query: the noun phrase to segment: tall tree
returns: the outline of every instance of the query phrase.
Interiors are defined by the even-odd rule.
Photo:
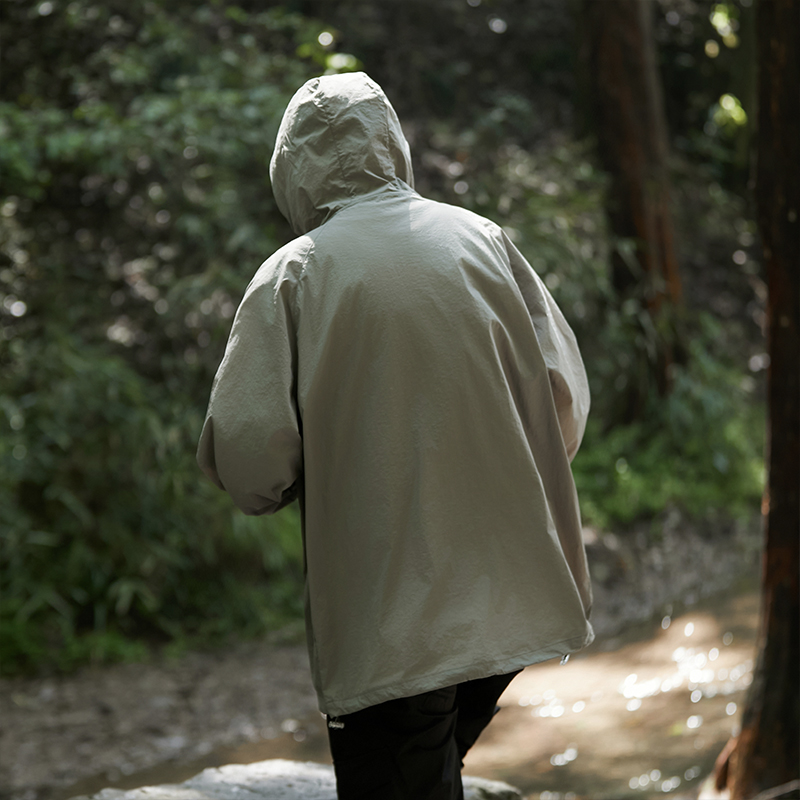
[[[800,169],[800,51],[796,45],[800,27],[800,3],[795,0],[761,0],[757,8],[759,80],[758,155],[756,200],[768,282],[768,326],[770,365],[768,380],[769,414],[769,477],[766,498],[766,538],[763,565],[762,614],[759,651],[754,679],[743,716],[741,733],[730,763],[729,780],[732,800],[745,800],[771,788],[792,786],[796,796],[800,771],[800,583],[800,369],[800,199],[798,176]]]
[[[655,378],[660,392],[665,393],[669,385],[669,366],[674,358],[670,336],[664,334],[662,321],[666,304],[679,304],[681,297],[681,283],[674,241],[667,159],[668,149],[664,107],[652,29],[652,0],[582,0],[580,8],[584,67],[601,162],[610,176],[607,203],[609,221],[615,238],[635,243],[632,253],[623,246],[616,248],[612,256],[613,285],[621,297],[640,296],[661,334],[657,339]],[[629,400],[628,417],[641,413],[641,397]]]

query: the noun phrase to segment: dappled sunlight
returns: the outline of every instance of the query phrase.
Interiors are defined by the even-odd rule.
[[[737,726],[746,687],[751,683],[757,614],[757,597],[753,594],[729,601],[724,609],[694,610],[673,619],[666,618],[651,639],[628,644],[604,653],[602,641],[574,657],[564,666],[552,661],[526,669],[509,687],[500,702],[503,709],[474,750],[467,755],[465,772],[508,781],[528,792],[548,793],[550,800],[572,796],[662,795],[695,785],[708,774],[718,753]]]

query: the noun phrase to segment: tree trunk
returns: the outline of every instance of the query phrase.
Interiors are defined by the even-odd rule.
[[[743,800],[800,778],[800,453],[800,191],[800,50],[797,43],[800,32],[800,3],[796,0],[760,0],[757,7],[759,81],[758,154],[756,199],[768,284],[768,327],[770,363],[768,378],[769,426],[769,480],[765,498],[766,538],[763,566],[762,613],[759,650],[754,678],[743,716],[741,735],[730,764],[729,779],[732,800]]]
[[[612,255],[612,282],[621,298],[629,296],[641,298],[654,321],[656,330],[663,330],[662,311],[665,301],[677,306],[681,299],[681,282],[674,242],[668,171],[668,148],[664,106],[652,27],[653,6],[650,0],[581,0],[582,58],[598,142],[600,160],[610,177],[607,204],[609,222],[615,239],[633,241],[633,252],[617,246]],[[658,357],[652,367],[660,393],[665,393],[669,386],[669,367],[674,359],[672,337],[663,333],[658,344]]]
[[[651,308],[658,308],[665,296],[678,303],[681,295],[681,284],[675,251],[667,167],[668,149],[663,100],[652,31],[652,5],[650,0],[584,0],[582,7],[586,34],[585,41],[601,160],[610,175],[609,214],[614,235],[635,240],[637,262],[650,281],[648,301]],[[614,262],[614,284],[620,292],[629,289],[638,279],[628,260],[617,252]]]

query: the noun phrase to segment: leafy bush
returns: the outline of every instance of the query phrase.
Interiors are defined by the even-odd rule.
[[[286,515],[269,525],[258,525],[233,512],[225,497],[199,474],[192,455],[202,416],[186,397],[171,396],[133,371],[125,361],[62,335],[45,342],[11,342],[15,360],[6,374],[0,403],[11,432],[0,439],[0,561],[4,566],[0,608],[0,660],[5,670],[41,660],[53,646],[63,667],[90,654],[106,658],[123,649],[123,635],[149,633],[165,637],[221,634],[229,627],[244,632],[272,627],[297,612],[302,553],[294,515]],[[84,632],[92,632],[88,639],[77,641]]]
[[[255,268],[289,235],[268,188],[267,166],[281,114],[292,93],[304,80],[326,69],[352,69],[357,62],[318,43],[321,24],[278,9],[252,14],[226,3],[95,3],[79,0],[66,4],[9,2],[3,12],[4,76],[0,110],[0,671],[10,672],[48,663],[65,669],[88,658],[103,660],[142,654],[142,642],[253,633],[276,628],[301,614],[302,547],[296,508],[269,520],[245,518],[195,467],[194,452],[211,383],[238,300]]]
[[[765,426],[763,406],[753,403],[741,373],[708,356],[706,342],[694,340],[688,366],[674,369],[674,387],[668,398],[653,404],[642,421],[603,430],[601,418],[591,417],[582,449],[572,464],[585,521],[602,528],[627,523],[659,513],[668,506],[676,506],[693,517],[705,517],[722,512],[729,517],[746,516],[758,509],[765,479],[763,449]]]

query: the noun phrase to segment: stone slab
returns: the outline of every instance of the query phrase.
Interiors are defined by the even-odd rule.
[[[333,766],[274,759],[246,765],[229,765],[218,768],[209,768],[183,783],[144,787],[131,790],[106,789],[90,797],[82,796],[71,800],[336,800]],[[522,796],[518,790],[508,784],[465,775],[463,780],[465,800],[521,800]]]

